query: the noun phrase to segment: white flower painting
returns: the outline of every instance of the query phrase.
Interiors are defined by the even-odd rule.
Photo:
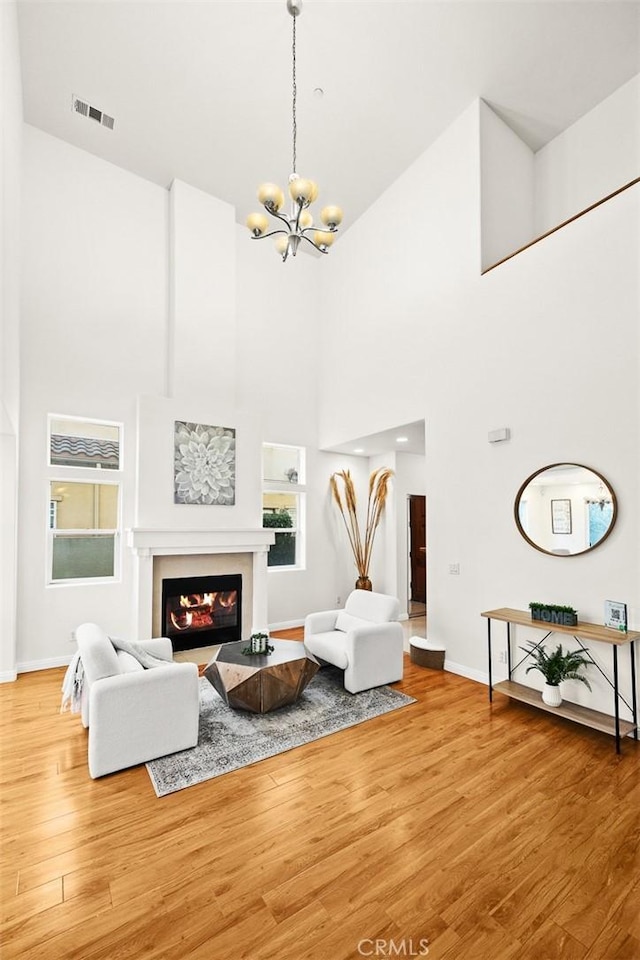
[[[174,502],[178,504],[231,505],[235,504],[235,429],[181,421],[175,421],[174,448]]]

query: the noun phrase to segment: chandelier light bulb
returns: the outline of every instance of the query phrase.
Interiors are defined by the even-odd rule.
[[[257,196],[260,202],[268,209],[273,209],[276,213],[280,210],[284,203],[284,193],[278,185],[271,183],[263,183],[258,190]]]
[[[317,195],[317,185],[312,181],[301,177],[297,177],[292,179],[289,185],[289,191],[292,199],[297,203],[307,206],[314,200]]]
[[[261,213],[250,213],[246,220],[246,225],[255,237],[261,237],[268,229],[269,225],[269,221],[266,215]]]
[[[320,248],[328,248],[334,243],[335,235],[333,232],[319,231],[315,231],[313,236],[315,244]]]
[[[342,222],[343,217],[343,213],[340,207],[334,205],[325,207],[321,210],[320,218],[324,224],[330,228],[330,230],[335,230],[338,225]]]
[[[287,9],[293,20],[292,35],[292,121],[293,133],[291,173],[289,177],[288,188],[292,203],[289,214],[283,212],[285,196],[279,185],[270,182],[264,183],[258,189],[258,199],[269,214],[279,222],[275,226],[263,213],[251,213],[245,222],[252,235],[252,239],[259,239],[275,234],[275,248],[285,262],[290,255],[295,257],[301,241],[305,241],[325,255],[334,242],[338,227],[344,216],[339,206],[328,206],[322,209],[320,217],[325,229],[313,229],[314,218],[307,208],[318,198],[318,185],[313,181],[297,174],[297,123],[296,110],[297,96],[296,73],[296,21],[302,9],[302,0],[287,0]],[[322,96],[322,89],[316,87],[315,96]]]

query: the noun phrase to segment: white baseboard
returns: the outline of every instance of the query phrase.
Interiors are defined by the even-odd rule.
[[[17,664],[17,673],[23,673],[68,666],[72,659],[72,655],[63,657],[59,657],[41,660],[22,662]]]
[[[304,620],[293,620],[291,621],[286,621],[270,624],[268,626],[268,631],[273,631],[297,628],[304,626]]]
[[[18,674],[68,666],[73,657],[67,656],[41,660],[21,662],[17,664],[16,672],[6,671],[0,674],[0,683],[16,681]],[[483,672],[476,670],[450,660],[445,660],[444,666],[445,670],[488,686],[488,675]],[[296,628],[304,626],[304,621],[294,620],[270,624],[268,630],[273,631]]]
[[[446,659],[445,658],[444,669],[447,671],[488,686],[488,674]]]

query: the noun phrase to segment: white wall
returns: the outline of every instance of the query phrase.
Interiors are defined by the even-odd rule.
[[[481,229],[482,267],[487,268],[527,243],[534,237],[534,153],[520,138],[484,101],[480,101]]]
[[[237,406],[228,411],[216,400],[215,413],[233,414],[251,439],[250,470],[237,514],[256,516],[250,490],[255,488],[261,441],[303,444],[310,449],[309,564],[306,573],[270,575],[270,621],[294,621],[310,610],[333,606],[355,580],[328,491],[329,473],[345,465],[360,470],[366,491],[367,461],[318,453],[319,449],[404,422],[426,420],[425,490],[428,496],[429,633],[447,645],[447,659],[472,676],[486,671],[483,609],[553,596],[577,606],[585,617],[601,621],[603,599],[627,600],[631,626],[640,624],[637,601],[639,510],[636,485],[639,471],[637,281],[639,192],[636,187],[483,277],[480,273],[480,106],[476,103],[344,234],[331,257],[282,263],[268,247],[238,234],[236,288]],[[99,619],[114,631],[126,631],[131,616],[126,564],[123,584],[44,588],[47,412],[120,420],[125,424],[125,527],[135,520],[137,400],[149,396],[148,425],[160,410],[168,366],[168,196],[164,190],[26,126],[25,157],[21,462],[19,662],[43,664],[64,657],[70,630],[83,619]],[[519,537],[512,517],[514,495],[525,477],[551,462],[583,462],[605,473],[619,498],[620,522],[605,544],[587,556],[566,559],[542,556]],[[159,451],[148,451],[151,433],[141,442],[140,488],[149,491]],[[504,425],[512,427],[512,441],[490,446],[486,431]],[[461,564],[461,576],[449,577],[448,564]],[[202,415],[201,396],[188,406]],[[398,530],[392,560],[398,568]],[[384,244],[377,232],[386,223]]]
[[[18,495],[17,479],[19,420],[19,298],[21,162],[22,134],[22,103],[16,2],[5,2],[0,5],[0,300],[0,621],[2,625],[0,644],[0,681],[15,678],[16,650],[17,525]]]
[[[161,392],[165,379],[167,320],[167,191],[35,129],[24,126],[24,173],[22,294],[21,421],[18,608],[19,612],[18,665],[57,663],[73,651],[68,642],[72,629],[84,620],[102,621],[109,630],[126,635],[130,625],[130,556],[123,550],[123,577],[120,583],[45,586],[45,538],[47,507],[47,458],[47,413],[55,413],[119,421],[124,423],[123,526],[133,526],[135,505],[136,395]]]
[[[480,101],[481,201],[482,266],[485,270],[522,247],[640,176],[640,73],[535,153],[484,102]]]
[[[535,156],[535,235],[539,235],[640,176],[640,73],[612,94],[591,111],[537,152]]]
[[[20,626],[18,659],[21,670],[65,661],[72,652],[68,642],[72,629],[85,618],[103,622],[108,629],[125,634],[134,630],[133,559],[124,546],[122,583],[45,587],[45,545],[47,485],[46,420],[48,412],[120,421],[124,423],[123,526],[230,528],[261,526],[260,463],[263,441],[306,445],[309,457],[307,569],[299,572],[270,574],[269,620],[273,622],[300,622],[309,610],[330,607],[353,586],[353,571],[337,535],[337,521],[328,499],[328,478],[345,460],[317,451],[317,342],[323,334],[319,322],[319,279],[325,262],[302,255],[284,265],[269,246],[252,243],[247,232],[237,227],[226,205],[184,184],[173,184],[171,201],[166,191],[30,127],[25,127],[25,231],[23,283],[24,337],[21,386],[24,406],[21,487],[25,498],[20,518]],[[178,418],[236,427],[238,442],[236,504],[231,507],[193,507],[173,504],[173,423]],[[204,281],[192,275],[189,258],[213,255],[226,263],[221,277],[214,268]]]
[[[441,354],[460,309],[459,303],[468,292],[464,282],[468,271],[480,276],[479,180],[478,147],[479,134],[478,103],[469,108],[379,199],[340,239],[328,260],[321,307],[325,335],[321,344],[321,394],[319,414],[320,446],[330,446],[400,424],[424,419],[425,409],[427,349]],[[450,362],[465,349],[466,331],[454,326],[459,336]],[[380,223],[384,224],[384,239],[380,235]]]
[[[326,296],[336,288],[342,293],[327,316],[326,346],[347,330],[345,347],[338,356],[325,347],[323,377],[350,384],[350,405],[345,415],[345,393],[326,390],[321,397],[321,440],[336,443],[405,420],[418,402],[426,422],[426,490],[428,497],[429,635],[447,644],[447,659],[471,676],[486,676],[485,623],[479,612],[497,606],[525,607],[530,600],[548,597],[577,606],[583,618],[601,622],[605,598],[621,599],[629,604],[631,626],[640,626],[638,599],[640,508],[637,492],[639,450],[637,261],[639,251],[640,189],[630,190],[481,278],[479,267],[479,112],[477,104],[468,109],[344,236],[333,258]],[[617,493],[621,520],[607,542],[590,554],[573,558],[548,557],[530,548],[517,532],[513,518],[513,498],[524,479],[543,465],[556,462],[581,462],[603,472]],[[511,441],[489,445],[487,431],[504,425],[511,427]],[[377,243],[375,226],[382,221],[386,238],[400,238],[398,243]],[[449,563],[460,562],[460,576],[449,576]],[[411,216],[406,215],[405,196],[412,196]]]
[[[167,358],[169,395],[206,404],[216,400],[228,403],[234,399],[236,382],[236,294],[235,212],[232,206],[180,181],[174,180],[169,191],[170,303]]]
[[[269,570],[269,623],[282,625],[302,622],[307,612],[342,606],[357,577],[337,512],[330,499],[329,478],[334,471],[349,467],[365,491],[368,475],[361,459],[322,452],[318,448],[317,402],[318,388],[318,356],[326,335],[326,324],[320,308],[329,257],[316,258],[301,251],[284,263],[274,250],[272,240],[252,241],[246,228],[237,227],[237,331],[241,349],[237,373],[240,408],[249,410],[263,442],[284,443],[307,448],[306,521],[306,570],[296,571]],[[340,350],[338,341],[331,348]]]

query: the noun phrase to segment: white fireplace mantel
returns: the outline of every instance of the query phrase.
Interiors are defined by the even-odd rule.
[[[139,556],[250,552],[255,553],[265,553],[275,540],[275,532],[270,529],[230,529],[204,530],[200,529],[186,530],[163,530],[148,528],[132,528],[127,531],[129,547]]]
[[[265,629],[268,623],[267,594],[267,554],[269,546],[275,542],[275,533],[273,529],[205,530],[165,530],[146,528],[127,529],[127,543],[134,556],[135,580],[134,618],[139,639],[149,638],[152,632],[153,576],[153,557],[158,556],[173,556],[252,553],[252,616],[251,629]]]

